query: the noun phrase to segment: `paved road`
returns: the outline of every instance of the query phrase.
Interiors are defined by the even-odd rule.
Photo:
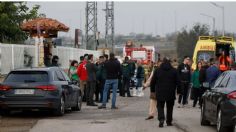
[[[26,131],[35,132],[75,132],[79,131],[92,132],[96,131],[97,132],[118,132],[122,131],[127,132],[184,132],[215,132],[215,126],[211,126],[205,127],[200,126],[199,121],[200,109],[188,107],[189,108],[175,108],[174,113],[174,126],[170,127],[158,128],[158,121],[155,119],[148,121],[144,120],[147,115],[148,111],[148,101],[149,103],[148,92],[145,97],[118,98],[118,110],[113,110],[109,109],[110,104],[106,105],[109,107],[105,110],[98,110],[97,107],[90,107],[84,106],[81,112],[68,112],[65,116],[61,117],[52,117],[49,113],[35,112],[25,112],[21,113],[17,112],[7,117],[3,117],[0,121],[0,132],[28,132]]]

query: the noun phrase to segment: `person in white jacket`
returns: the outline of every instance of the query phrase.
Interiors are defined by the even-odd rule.
[[[155,91],[151,91],[151,88],[150,91],[150,97],[149,112],[149,116],[145,119],[148,120],[153,119],[157,111],[157,106],[156,108],[157,104],[156,95]],[[149,87],[150,88],[151,81],[155,70],[160,66],[161,62],[162,61],[158,61],[157,64],[158,65],[154,67],[152,71],[150,76],[143,86],[143,89],[145,89]]]

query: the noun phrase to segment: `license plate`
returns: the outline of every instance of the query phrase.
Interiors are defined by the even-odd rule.
[[[34,94],[34,90],[32,89],[17,89],[16,91],[15,89],[15,94],[19,95],[23,95],[24,94],[29,95]]]

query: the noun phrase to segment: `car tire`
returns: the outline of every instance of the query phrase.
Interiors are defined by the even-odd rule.
[[[207,119],[206,121],[205,112],[205,105],[203,102],[201,109],[201,117],[200,122],[202,126],[206,126],[211,124],[210,123]]]
[[[217,132],[226,132],[227,130],[227,128],[222,126],[222,111],[219,109],[217,113],[217,122],[216,120],[217,128]]]
[[[63,96],[61,96],[58,108],[57,107],[54,111],[54,115],[59,116],[63,116],[65,112],[65,100]]]
[[[81,111],[82,105],[82,98],[79,94],[76,101],[76,106],[71,108],[73,112],[74,111]]]

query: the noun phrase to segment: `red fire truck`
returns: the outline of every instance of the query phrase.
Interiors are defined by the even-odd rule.
[[[156,58],[155,51],[155,47],[153,46],[145,46],[141,45],[138,47],[134,47],[134,45],[132,41],[127,41],[125,46],[123,50],[123,54],[124,58],[126,56],[130,56],[131,58],[131,60],[138,61],[136,60],[141,60],[143,64],[147,64],[152,61],[155,62]]]

